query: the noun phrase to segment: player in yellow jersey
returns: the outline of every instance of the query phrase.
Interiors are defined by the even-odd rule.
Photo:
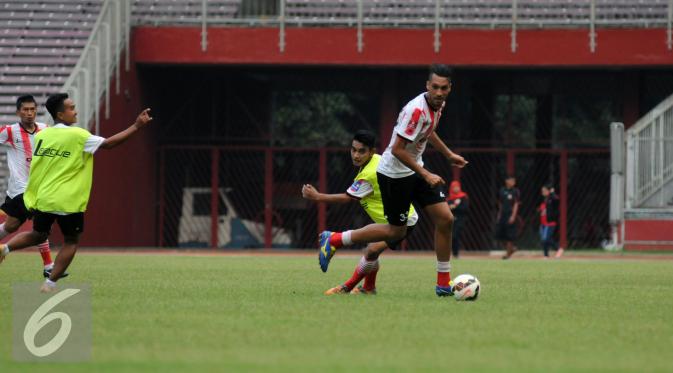
[[[57,257],[52,272],[41,288],[41,292],[52,292],[56,290],[56,282],[63,274],[75,256],[80,235],[83,231],[84,223],[84,213],[88,203],[92,181],[93,165],[93,155],[99,148],[108,149],[118,146],[151,121],[148,109],[144,110],[130,127],[108,138],[93,135],[84,129],[73,126],[78,120],[74,102],[67,95],[62,93],[49,96],[46,106],[55,123],[53,127],[45,128],[35,136],[35,147],[33,152],[28,181],[24,195],[24,201],[26,208],[34,213],[33,222],[33,231],[21,233],[12,239],[5,245],[0,245],[0,264],[10,252],[39,244],[48,238],[53,223],[57,222],[64,236],[64,244]]]
[[[347,203],[358,201],[364,210],[374,222],[382,224],[386,222],[381,195],[377,179],[376,170],[381,156],[376,154],[374,134],[368,131],[358,131],[353,138],[350,152],[353,164],[360,169],[354,180],[354,182],[345,193],[335,194],[326,194],[320,193],[310,184],[303,185],[302,196],[307,199],[318,202],[333,203]],[[380,266],[378,258],[383,251],[387,248],[395,249],[402,240],[392,242],[381,242],[369,243],[351,278],[343,284],[327,290],[326,295],[349,293],[376,294],[375,280]],[[410,206],[407,232],[407,236],[412,230],[418,220],[418,215],[412,206]],[[321,262],[321,268],[325,273],[328,263]],[[364,278],[363,286],[355,287]]]

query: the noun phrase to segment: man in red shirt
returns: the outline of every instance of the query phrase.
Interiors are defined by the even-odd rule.
[[[548,184],[541,187],[541,193],[544,199],[538,209],[540,216],[540,223],[539,232],[543,248],[545,258],[549,258],[549,249],[557,249],[557,244],[554,238],[555,231],[558,225],[559,207],[559,197],[554,193],[554,189],[552,185]]]

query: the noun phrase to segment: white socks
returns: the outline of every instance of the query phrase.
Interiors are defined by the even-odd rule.
[[[8,245],[4,244],[6,245],[2,245],[0,249],[0,256],[5,256],[9,254],[9,249]]]
[[[56,283],[55,281],[51,281],[51,280],[47,278],[45,281],[45,285],[50,286],[48,287],[54,288],[56,287]]]
[[[373,261],[367,261],[367,259],[363,256],[360,261],[357,268],[359,274],[366,275],[374,271],[378,271],[379,267],[379,263],[378,259],[377,259]]]
[[[344,246],[348,246],[353,244],[353,242],[351,238],[352,232],[351,230],[347,230],[349,231],[344,231],[342,234],[342,242]]]
[[[442,273],[451,271],[451,264],[449,261],[445,262],[443,262],[437,261],[437,272]]]

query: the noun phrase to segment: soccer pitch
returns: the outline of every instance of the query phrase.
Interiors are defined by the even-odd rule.
[[[673,260],[512,260],[460,259],[453,262],[452,276],[467,272],[478,276],[484,288],[477,302],[462,302],[434,296],[435,262],[432,257],[383,256],[378,282],[378,296],[344,295],[325,297],[322,291],[344,281],[352,272],[358,257],[337,254],[326,274],[321,273],[315,256],[243,256],[109,255],[81,252],[70,267],[71,277],[64,282],[90,283],[93,293],[93,360],[85,363],[30,364],[11,361],[11,283],[39,280],[40,257],[34,253],[12,254],[0,267],[0,371],[101,372],[140,371],[382,371],[559,371],[639,371],[673,371]]]

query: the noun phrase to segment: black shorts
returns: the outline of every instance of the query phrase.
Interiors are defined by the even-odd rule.
[[[403,226],[407,223],[409,207],[412,202],[418,210],[435,203],[445,203],[445,194],[442,187],[432,187],[422,178],[416,174],[401,178],[391,178],[377,172],[377,177],[384,207],[384,214],[389,224],[397,226]]]
[[[517,226],[516,222],[509,225],[507,221],[501,221],[496,224],[496,229],[495,236],[496,240],[501,241],[508,241],[512,242],[516,240],[517,236]]]
[[[399,246],[404,240],[408,238],[413,231],[415,227],[415,225],[411,226],[408,226],[407,229],[405,236],[401,239],[396,241],[386,241],[387,246],[392,250],[396,250],[400,247]]]
[[[64,215],[60,215],[39,211],[35,211],[33,219],[33,230],[37,232],[50,234],[51,228],[55,220],[57,222],[64,236],[77,236],[83,232],[84,224],[84,214],[83,212]]]
[[[27,220],[31,218],[31,214],[26,208],[23,199],[23,194],[19,194],[13,198],[7,196],[5,201],[0,208],[9,216],[17,219],[23,224]]]

